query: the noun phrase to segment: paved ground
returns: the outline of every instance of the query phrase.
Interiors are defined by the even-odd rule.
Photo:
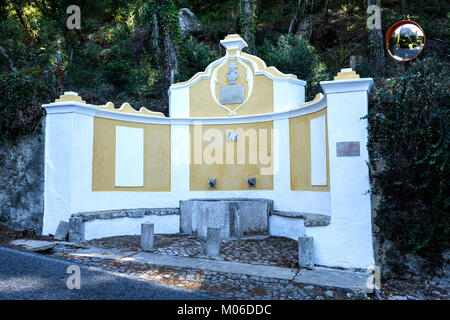
[[[280,300],[284,299],[305,300],[347,299],[354,300],[367,299],[408,300],[422,300],[427,299],[446,300],[450,298],[448,286],[432,279],[421,279],[416,276],[406,279],[401,278],[383,279],[381,291],[371,294],[361,293],[351,290],[326,285],[343,278],[336,273],[340,270],[329,270],[327,277],[321,277],[323,286],[318,282],[304,283],[303,272],[295,267],[295,278],[290,273],[283,279],[273,277],[270,272],[244,274],[232,273],[244,267],[239,265],[236,270],[227,269],[224,264],[214,260],[200,261],[204,269],[194,268],[190,265],[177,266],[179,261],[193,261],[188,258],[199,258],[205,250],[204,242],[193,239],[180,239],[181,235],[159,236],[159,240],[155,242],[155,251],[146,253],[141,252],[136,236],[115,237],[95,240],[75,245],[71,243],[55,242],[52,237],[39,237],[18,232],[3,232],[0,225],[0,245],[16,248],[21,247],[32,251],[52,245],[53,249],[42,252],[43,256],[56,256],[67,260],[69,264],[90,266],[153,284],[157,282],[166,285],[162,288],[180,288],[224,299],[249,300]],[[222,262],[254,263],[251,259],[256,259],[259,266],[252,265],[245,269],[257,268],[267,270],[271,268],[286,268],[287,262],[291,260],[296,250],[289,248],[289,239],[274,239],[247,240],[221,245]],[[280,260],[269,245],[282,247],[284,258]],[[158,265],[154,255],[164,255],[165,265]],[[316,281],[321,279],[314,279],[315,273],[307,274],[309,281]],[[259,252],[255,252],[254,247],[258,247]],[[187,245],[181,247],[178,242]]]
[[[257,265],[275,266],[289,268],[298,268],[298,242],[289,238],[273,236],[256,236],[247,238],[226,241],[222,241],[220,245],[220,253],[223,260],[228,261]],[[147,252],[163,255],[196,258],[208,258],[204,256],[205,248],[205,240],[186,235],[176,234],[156,234],[154,241],[154,249]],[[140,251],[140,236],[127,235],[129,236],[117,236],[87,241],[83,243],[87,246],[108,249],[118,249],[137,252]]]
[[[0,247],[0,300],[15,299],[43,299],[48,300],[59,299],[63,300],[80,299],[124,299],[128,300],[143,299],[155,299],[164,300],[175,299],[179,300],[190,299],[194,300],[201,299],[212,299],[207,295],[166,286],[161,284],[149,281],[144,281],[114,274],[80,265],[81,275],[81,289],[67,289],[66,282],[70,275],[66,273],[68,266],[74,264],[72,262],[39,254],[31,253],[9,248]]]
[[[287,268],[272,266],[248,264],[242,263],[208,259],[164,255],[142,252],[124,251],[91,247],[86,249],[73,247],[68,245],[55,247],[55,255],[66,257],[73,259],[93,260],[95,262],[100,262],[106,260],[112,260],[118,265],[122,265],[123,270],[127,264],[144,264],[156,266],[195,269],[215,272],[220,273],[227,273],[291,281],[297,283],[347,289],[359,292],[371,292],[367,286],[370,276],[368,273],[333,269],[329,268],[317,267],[313,270]]]
[[[422,46],[419,46],[414,48],[408,49],[398,48],[395,50],[394,51],[394,56],[399,59],[404,60],[410,59],[415,57],[420,51],[422,48]]]

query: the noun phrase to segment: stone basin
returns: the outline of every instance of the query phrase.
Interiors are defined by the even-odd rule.
[[[269,232],[269,216],[273,208],[273,201],[266,199],[228,198],[230,199],[192,199],[180,201],[180,228],[182,233],[204,238],[206,237],[208,227],[220,228],[221,232],[220,236],[222,240],[235,239],[253,235],[267,235]]]

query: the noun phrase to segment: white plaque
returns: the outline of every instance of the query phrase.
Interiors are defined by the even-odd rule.
[[[242,84],[240,85],[235,85],[221,86],[220,89],[220,103],[223,104],[228,104],[243,103],[244,101],[244,85]]]
[[[143,186],[144,166],[144,129],[140,128],[125,127],[121,126],[116,126],[116,146],[115,169],[115,186],[126,187],[139,187]]]

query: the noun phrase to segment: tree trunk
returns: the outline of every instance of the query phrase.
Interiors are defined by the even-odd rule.
[[[374,69],[375,76],[381,77],[384,75],[385,69],[385,59],[384,46],[382,30],[381,25],[380,28],[369,29],[369,40],[373,46],[372,53]],[[375,4],[381,9],[381,1],[377,0],[368,0],[368,7]],[[381,16],[380,19],[381,21]]]
[[[174,83],[174,77],[178,72],[178,60],[174,45],[170,35],[169,25],[163,20],[161,24],[163,36],[163,52],[165,72],[165,76],[169,85]]]
[[[325,0],[325,10],[324,21],[327,22],[328,22],[328,12],[329,4],[329,0]]]
[[[254,7],[255,0],[240,0],[239,5],[240,3],[240,18],[241,32],[244,39],[247,43],[249,48],[248,49],[250,53],[255,53],[254,28],[254,11],[253,7]]]
[[[294,25],[294,24],[297,20],[297,26],[299,23],[299,12],[301,4],[301,0],[299,0],[297,6],[296,12],[294,16],[291,21],[288,32],[288,36],[289,35],[292,33]]]
[[[17,68],[14,66],[13,62],[9,56],[6,51],[6,49],[1,46],[0,47],[0,51],[4,57],[8,60],[10,68],[13,72],[17,72]]]
[[[403,14],[407,14],[408,9],[407,0],[401,0],[401,13]]]
[[[159,44],[159,33],[158,18],[156,13],[152,14],[152,20],[153,24],[152,29],[152,35],[153,39],[152,40],[152,44],[153,50],[155,50],[158,57],[162,56],[161,55],[161,50]],[[158,69],[160,66],[159,59],[157,59],[157,63]]]

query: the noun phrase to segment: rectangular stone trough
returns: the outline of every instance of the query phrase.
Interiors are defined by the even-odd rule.
[[[180,228],[182,233],[197,236],[201,238],[206,238],[208,227],[217,228],[221,229],[220,236],[222,240],[234,239],[252,235],[266,235],[269,231],[269,215],[272,211],[274,201],[266,199],[189,199],[191,200],[180,201]]]

